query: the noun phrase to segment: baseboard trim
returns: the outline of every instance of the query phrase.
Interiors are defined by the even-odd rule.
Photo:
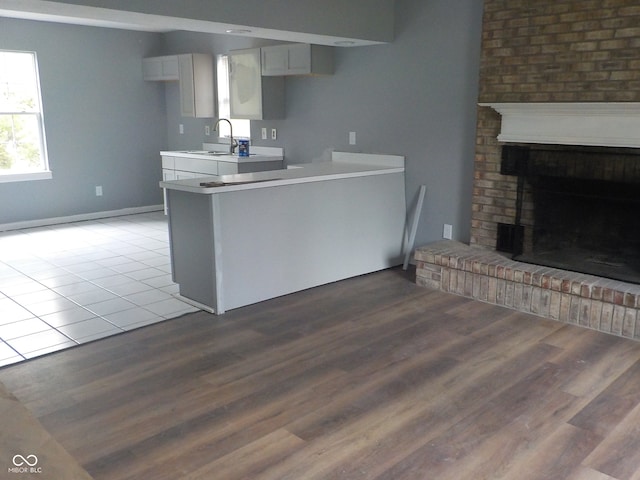
[[[84,221],[121,216],[161,211],[164,209],[163,205],[151,205],[153,206],[133,207],[116,210],[96,212],[83,214],[26,221],[0,224],[0,231],[7,231],[24,229]]]

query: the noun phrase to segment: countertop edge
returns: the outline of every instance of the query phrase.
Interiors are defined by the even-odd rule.
[[[370,170],[364,170],[348,172],[341,172],[286,178],[258,179],[254,181],[249,180],[245,183],[233,185],[228,185],[217,187],[207,187],[195,186],[186,184],[187,181],[163,181],[159,183],[161,187],[169,189],[200,194],[212,194],[246,190],[268,188],[281,186],[334,180],[399,173],[405,173],[405,167],[389,167],[371,166]],[[220,181],[220,177],[210,176],[196,179],[198,182],[215,181]],[[287,170],[274,170],[276,171],[263,172],[275,175],[279,172],[287,172]]]

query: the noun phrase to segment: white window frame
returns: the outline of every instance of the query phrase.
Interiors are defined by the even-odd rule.
[[[250,120],[244,119],[234,119],[230,117],[230,103],[228,55],[217,55],[217,82],[218,104],[218,118],[224,118],[229,119],[233,127],[234,139],[243,138],[250,139],[251,135],[251,124]],[[230,135],[228,123],[222,121],[219,125],[219,140],[228,140]]]
[[[28,51],[20,51],[1,49],[0,53],[15,53],[28,55],[32,55],[35,72],[36,85],[38,98],[38,110],[33,112],[15,111],[8,111],[0,110],[0,114],[7,115],[24,115],[35,116],[37,120],[42,165],[42,169],[37,171],[16,173],[5,172],[0,169],[0,183],[52,179],[52,173],[49,166],[46,144],[42,98],[38,64],[36,52]]]

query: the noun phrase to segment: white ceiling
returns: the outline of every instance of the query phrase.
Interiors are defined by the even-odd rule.
[[[379,44],[380,42],[357,39],[260,28],[259,27],[215,22],[131,12],[53,2],[34,0],[0,0],[0,17],[5,17],[81,25],[153,32],[168,32],[177,30],[231,35],[239,35],[276,40],[338,46],[359,46]],[[249,30],[238,34],[237,30]]]

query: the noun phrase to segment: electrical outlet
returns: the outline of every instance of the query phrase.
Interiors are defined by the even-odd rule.
[[[356,145],[356,132],[349,132],[349,144],[352,145]]]
[[[103,191],[102,186],[96,186],[95,188],[95,192],[96,196],[101,196],[103,195]]]
[[[179,134],[184,134],[184,126],[183,124],[179,124]]]
[[[210,127],[211,126],[207,125],[205,127],[205,134],[206,136],[210,136]]]
[[[272,140],[276,140],[277,138],[277,132],[276,128],[272,128],[271,131],[271,138]]]
[[[443,229],[443,238],[446,239],[452,239],[452,225],[448,224],[444,224]]]
[[[265,140],[268,138],[267,135],[267,129],[266,127],[262,127],[261,132],[261,137],[264,141]]]

